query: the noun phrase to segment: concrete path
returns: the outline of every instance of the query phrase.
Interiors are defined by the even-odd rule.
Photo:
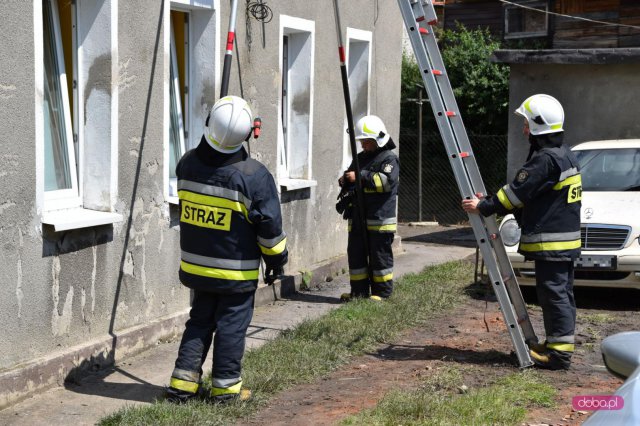
[[[101,418],[127,405],[148,404],[161,395],[172,371],[179,341],[159,343],[156,347],[117,364],[114,368],[85,378],[78,383],[53,389],[25,400],[0,412],[0,425],[47,425],[58,424],[93,425]],[[345,274],[323,285],[320,289],[303,292],[266,306],[257,307],[247,335],[247,348],[255,348],[277,336],[280,331],[294,326],[307,318],[315,318],[339,306],[339,296],[342,292],[349,291],[348,278]],[[411,238],[429,232],[443,232],[443,228],[429,227],[401,227],[400,233],[403,237],[402,253],[396,255],[394,274],[396,278],[408,273],[419,272],[426,266],[464,258],[476,252],[473,248],[420,242],[419,238]],[[211,368],[211,358],[205,364],[205,372]]]

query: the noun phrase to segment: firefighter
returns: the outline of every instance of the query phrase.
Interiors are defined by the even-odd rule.
[[[477,199],[463,200],[462,205],[467,212],[489,216],[496,213],[502,215],[513,212],[521,227],[522,233],[518,250],[526,259],[535,261],[536,289],[543,314],[546,342],[532,345],[530,352],[533,361],[539,367],[557,370],[569,368],[574,350],[574,339],[576,312],[573,290],[574,260],[580,255],[580,212],[582,188],[578,160],[563,142],[564,111],[560,103],[550,95],[538,94],[526,99],[515,112],[525,118],[524,133],[530,141],[530,151],[526,162],[518,171],[513,182],[504,186],[494,195],[481,201]]]
[[[393,261],[392,244],[397,226],[396,208],[399,174],[399,160],[393,150],[396,146],[387,131],[381,119],[376,116],[370,115],[362,118],[356,123],[355,138],[360,141],[363,149],[358,155],[364,199],[369,250],[369,268],[367,268],[367,257],[358,208],[354,208],[355,202],[354,195],[356,175],[353,162],[338,181],[342,189],[339,211],[344,211],[344,216],[349,219],[348,249],[347,247],[351,292],[342,295],[341,299],[346,301],[356,297],[370,298],[378,301],[390,297],[393,289]]]
[[[203,363],[213,340],[213,363],[211,397],[215,403],[250,397],[250,391],[242,389],[241,364],[245,346],[245,334],[252,318],[255,292],[257,287],[261,258],[265,260],[266,282],[271,283],[284,272],[283,268],[288,258],[285,234],[282,229],[281,209],[273,177],[263,164],[249,157],[242,144],[252,132],[252,112],[246,101],[234,96],[228,96],[215,103],[207,120],[205,133],[198,146],[184,155],[176,167],[180,205],[180,235],[181,257],[179,276],[181,283],[193,290],[193,300],[189,319],[186,323],[166,398],[171,402],[183,403],[197,395],[201,385]]]

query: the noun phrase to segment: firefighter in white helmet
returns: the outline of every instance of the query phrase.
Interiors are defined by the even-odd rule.
[[[524,133],[528,138],[531,145],[527,161],[518,171],[513,182],[504,186],[494,195],[481,201],[474,199],[461,201],[463,208],[470,213],[480,213],[485,215],[514,213],[522,229],[519,251],[526,259],[535,261],[536,287],[539,302],[542,308],[546,338],[544,343],[531,345],[531,357],[538,367],[553,369],[569,369],[574,347],[576,308],[573,291],[574,261],[580,254],[581,242],[580,234],[581,180],[578,160],[563,142],[564,111],[560,103],[550,95],[538,94],[526,99],[515,112],[524,118]]]
[[[367,268],[367,255],[362,237],[361,223],[355,197],[353,195],[355,179],[354,162],[338,181],[342,189],[338,209],[349,221],[348,252],[351,292],[342,295],[342,300],[349,300],[355,297],[369,297],[374,300],[387,299],[393,292],[393,261],[392,244],[397,226],[396,209],[399,175],[399,159],[392,149],[396,147],[381,119],[373,114],[360,118],[355,127],[355,138],[361,142],[363,150],[358,155],[363,190],[369,248],[369,268]]]
[[[193,289],[193,302],[171,378],[167,398],[171,402],[182,403],[196,396],[201,387],[202,367],[215,332],[213,347],[213,363],[211,397],[214,401],[223,402],[248,396],[248,391],[242,389],[241,362],[244,353],[245,335],[253,314],[254,296],[258,281],[261,258],[266,262],[266,283],[271,283],[284,272],[283,267],[287,261],[286,236],[282,229],[281,210],[274,179],[264,165],[249,157],[242,144],[249,138],[254,123],[251,110],[246,101],[234,96],[228,96],[215,103],[206,124],[206,130],[198,146],[184,155],[176,167],[180,205],[180,232],[181,260],[179,274],[182,284]]]

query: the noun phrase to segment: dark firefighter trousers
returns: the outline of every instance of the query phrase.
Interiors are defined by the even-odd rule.
[[[547,343],[574,343],[574,337],[576,318],[576,307],[573,290],[574,272],[574,266],[572,261],[553,261],[535,260],[536,284],[536,289],[539,303],[542,309]]]
[[[394,237],[394,232],[384,232],[368,231],[370,253],[370,264],[373,280],[369,278],[366,259],[365,245],[360,227],[354,221],[348,236],[348,245],[347,249],[350,277],[351,293],[352,297],[368,297],[372,295],[388,298],[392,294],[393,286],[393,260],[392,245]]]
[[[231,294],[217,294],[194,290],[194,296],[189,319],[186,323],[172,377],[194,382],[202,376],[202,366],[206,358],[213,339],[213,369],[212,373],[213,383],[224,383],[226,388],[238,382],[241,378],[241,362],[244,353],[246,332],[251,321],[253,313],[255,291]]]

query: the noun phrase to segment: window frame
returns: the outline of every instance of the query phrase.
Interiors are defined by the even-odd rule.
[[[530,0],[519,3],[525,6],[536,8],[540,8],[543,6],[546,12],[544,17],[545,21],[545,31],[518,32],[510,33],[509,30],[509,10],[521,10],[526,12],[528,10],[517,6],[504,4],[504,39],[516,39],[527,38],[544,37],[549,35],[549,0]],[[530,12],[533,13],[542,13],[540,12]]]
[[[313,178],[312,162],[313,144],[314,85],[315,71],[315,21],[280,14],[279,45],[279,71],[282,77],[286,71],[287,76],[280,79],[279,85],[278,108],[277,155],[277,178],[280,188],[286,191],[312,187],[318,184]],[[292,77],[290,73],[294,63],[288,62],[289,70],[284,70],[284,38],[288,36],[288,57],[291,57],[290,52],[294,43],[291,38],[301,34],[307,34],[309,46],[304,48],[309,54],[308,59],[309,63],[308,72],[303,77],[308,79],[309,105],[309,113],[307,125],[308,129],[308,135],[306,139],[307,154],[306,159],[306,172],[303,176],[291,177],[291,160],[295,150],[291,143],[293,138],[289,134],[284,136],[284,115],[287,115],[287,132],[291,131],[292,112],[290,107],[284,105],[285,98],[290,105],[292,96],[291,89]],[[283,86],[285,80],[289,85],[288,89]],[[283,99],[285,91],[287,96]]]
[[[170,0],[169,7],[165,7],[163,19],[164,29],[171,26],[171,10],[189,14],[189,34],[185,40],[188,44],[185,54],[188,62],[188,68],[185,72],[185,85],[187,89],[184,100],[184,106],[183,125],[188,138],[185,142],[185,152],[192,149],[196,148],[199,143],[209,111],[215,100],[220,86],[220,66],[219,62],[221,30],[220,17],[220,0]],[[170,68],[171,31],[163,31],[164,53],[166,58],[164,70],[164,106],[163,111],[165,127],[163,134],[163,174],[164,178],[163,187],[164,201],[171,205],[179,204],[178,197],[170,195],[170,173],[169,169],[170,139],[169,123],[170,119]],[[226,38],[226,29],[224,34]]]
[[[55,232],[117,223],[123,220],[122,215],[113,211],[117,200],[118,118],[118,91],[111,78],[104,81],[111,88],[103,98],[108,97],[108,101],[85,116],[85,103],[99,102],[101,91],[92,90],[86,95],[85,90],[95,86],[87,86],[88,64],[105,54],[109,54],[111,61],[111,76],[118,75],[117,25],[118,11],[118,0],[106,0],[98,4],[87,0],[70,2],[71,24],[71,43],[72,71],[60,68],[59,73],[63,75],[61,97],[66,97],[66,110],[68,114],[65,122],[72,135],[66,142],[74,144],[67,154],[74,156],[70,165],[70,173],[75,173],[75,184],[76,192],[46,191],[44,90],[46,71],[44,66],[45,56],[44,29],[45,8],[51,8],[57,62],[67,67],[60,55],[64,56],[61,24],[57,0],[34,1],[34,69],[35,89],[36,207],[42,225],[51,225]],[[68,97],[69,83],[72,83],[73,108],[69,105],[70,101]],[[93,192],[83,191],[84,185],[91,185]],[[96,180],[94,174],[96,164],[99,173]],[[84,140],[90,137],[91,142],[87,147]],[[107,161],[101,154],[109,155]],[[109,126],[102,126],[107,121]],[[110,196],[105,199],[105,192]],[[105,29],[99,33],[98,28]]]
[[[55,54],[58,64],[58,80],[60,85],[66,137],[67,153],[71,183],[71,188],[49,191],[44,190],[44,211],[52,211],[79,207],[83,204],[80,191],[81,183],[79,169],[80,163],[76,157],[80,153],[77,132],[78,107],[77,90],[77,84],[73,84],[76,80],[76,71],[78,58],[76,6],[75,2],[71,3],[72,31],[72,40],[71,44],[73,69],[71,75],[71,81],[73,85],[72,94],[74,98],[74,115],[71,119],[71,106],[69,96],[69,84],[65,62],[58,5],[58,0],[46,0],[50,8],[54,36]],[[42,39],[43,47],[43,53],[48,46],[44,46],[44,32]],[[42,96],[42,107],[44,114],[44,96]],[[42,20],[46,16],[43,8],[42,13]],[[43,73],[44,79],[46,70],[43,65]],[[46,171],[43,177],[46,181]]]
[[[373,43],[373,32],[347,27],[346,36],[346,63],[347,73],[349,80],[350,95],[353,107],[354,95],[353,91],[355,86],[352,82],[351,74],[353,70],[351,60],[351,43],[368,43],[367,70],[367,103],[365,116],[370,114],[371,96],[372,49]],[[344,171],[350,166],[352,160],[349,136],[347,132],[348,128],[347,118],[345,113],[344,120],[343,146],[342,165]],[[357,122],[356,111],[353,111],[354,127]],[[355,144],[359,153],[362,150],[360,144]]]
[[[189,102],[190,66],[189,68],[190,56],[190,46],[189,39],[190,35],[189,20],[189,12],[178,10],[182,13],[185,13],[187,20],[185,23],[185,41],[186,45],[185,52],[184,86],[181,90],[174,27],[172,19],[170,19],[170,66],[173,73],[173,79],[169,81],[170,87],[170,91],[169,95],[171,98],[171,86],[176,96],[176,110],[178,123],[179,145],[179,153],[178,158],[182,157],[186,151],[189,132],[188,130]],[[171,177],[171,172],[169,169],[169,187],[168,192],[169,201],[174,204],[178,204],[177,177]],[[184,109],[182,103],[182,96],[184,90]],[[169,112],[169,121],[171,124],[171,109]],[[171,144],[171,133],[169,136],[169,144]],[[169,145],[169,155],[171,155],[171,148]]]

